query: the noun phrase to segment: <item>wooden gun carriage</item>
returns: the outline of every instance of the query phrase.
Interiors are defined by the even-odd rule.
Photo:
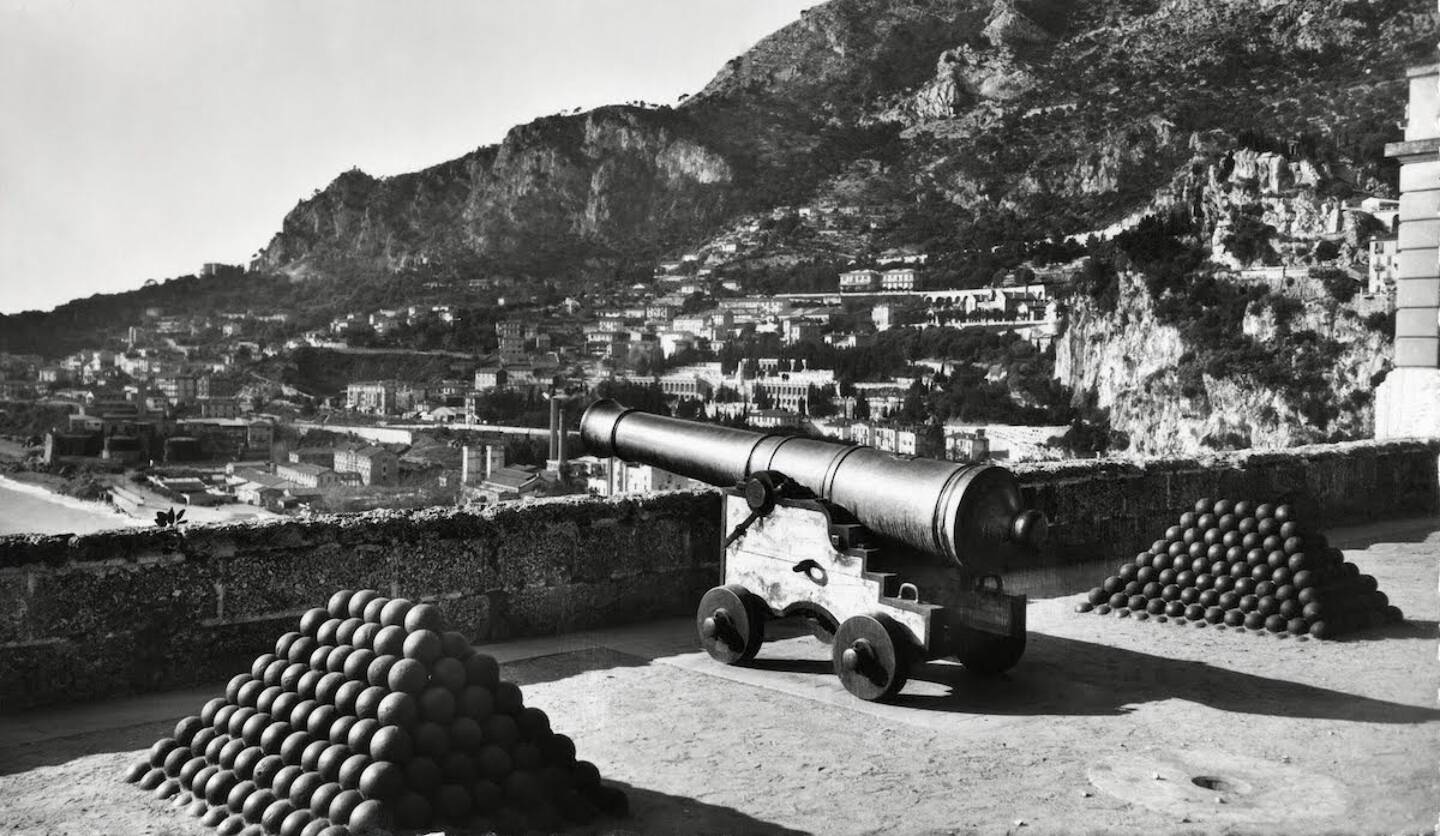
[[[999,573],[1030,556],[1046,536],[1047,524],[1041,513],[1023,508],[1018,484],[1011,472],[999,467],[892,455],[866,446],[761,433],[653,415],[604,399],[588,407],[581,421],[581,436],[591,453],[644,463],[726,488],[721,584],[703,595],[696,617],[701,646],[715,659],[731,665],[753,660],[764,640],[767,619],[799,616],[810,620],[820,638],[831,640],[834,669],[847,691],[865,700],[885,700],[901,691],[911,666],[924,660],[953,656],[977,674],[996,674],[1015,666],[1025,650],[1025,596],[1006,592]]]

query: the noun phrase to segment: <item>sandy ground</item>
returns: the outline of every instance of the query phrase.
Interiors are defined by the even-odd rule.
[[[124,512],[133,517],[153,524],[155,512],[173,508],[185,511],[185,522],[191,524],[228,523],[269,519],[277,519],[284,516],[259,507],[242,503],[233,503],[209,506],[183,504],[165,497],[147,486],[138,485],[127,478],[116,477],[111,481],[129,491],[144,497],[146,505],[133,509],[126,502],[117,504]]]
[[[828,648],[794,629],[767,645],[751,668],[725,668],[697,651],[686,620],[491,646],[530,704],[543,707],[611,783],[630,790],[632,817],[595,830],[620,833],[1297,833],[1430,833],[1440,811],[1440,710],[1436,709],[1439,522],[1430,520],[1332,532],[1333,539],[1406,611],[1408,623],[1331,643],[1074,613],[1078,594],[1031,601],[1029,650],[1018,668],[997,680],[974,679],[952,663],[931,663],[920,670],[894,706],[862,703],[845,694],[829,671]],[[0,718],[0,834],[203,834],[205,827],[116,778],[144,748],[218,688]]]

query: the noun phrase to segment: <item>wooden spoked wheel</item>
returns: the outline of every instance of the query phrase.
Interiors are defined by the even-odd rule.
[[[955,655],[968,671],[981,676],[994,676],[1009,670],[1017,664],[1026,649],[1026,636],[1004,636],[971,629],[965,629],[960,632],[959,649]]]
[[[753,659],[764,642],[764,605],[752,594],[740,586],[731,585],[713,588],[703,596],[697,611],[696,622],[701,645],[711,657],[726,664],[739,664]]]
[[[881,701],[890,699],[900,691],[908,679],[910,662],[914,652],[911,641],[905,630],[887,616],[880,614],[866,614],[852,617],[841,623],[835,633],[832,650],[834,670],[846,689],[858,698],[868,701]]]

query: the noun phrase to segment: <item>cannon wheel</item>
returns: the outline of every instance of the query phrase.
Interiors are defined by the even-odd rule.
[[[751,661],[764,643],[764,622],[767,614],[765,605],[757,597],[740,585],[714,587],[703,596],[697,611],[696,622],[701,645],[711,657],[723,663],[733,665]]]
[[[1018,663],[1026,648],[1026,637],[1023,633],[1018,636],[1004,636],[976,630],[964,630],[956,657],[968,671],[981,676],[994,676],[1009,670]]]
[[[884,614],[865,614],[846,619],[835,632],[832,650],[834,670],[846,689],[858,698],[868,701],[882,701],[890,699],[902,689],[908,678],[910,661],[915,651],[905,630]]]

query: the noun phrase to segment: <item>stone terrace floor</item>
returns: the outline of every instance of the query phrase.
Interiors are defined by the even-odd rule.
[[[895,705],[872,705],[852,699],[829,672],[828,647],[796,629],[767,645],[752,668],[725,668],[697,650],[689,620],[491,645],[507,676],[523,685],[527,703],[544,708],[609,781],[630,791],[632,816],[580,832],[669,833],[1430,833],[1440,814],[1440,668],[1437,664],[1437,558],[1440,554],[1440,520],[1426,518],[1339,530],[1330,536],[1405,611],[1407,623],[1327,643],[1074,613],[1079,594],[1045,597],[1033,577],[1029,648],[1019,667],[998,680],[974,680],[956,665],[937,661],[920,669]],[[140,752],[222,687],[0,717],[0,834],[201,834],[214,831],[118,779]],[[1097,584],[1110,567],[1099,565],[1050,577],[1048,586],[1077,590]]]

